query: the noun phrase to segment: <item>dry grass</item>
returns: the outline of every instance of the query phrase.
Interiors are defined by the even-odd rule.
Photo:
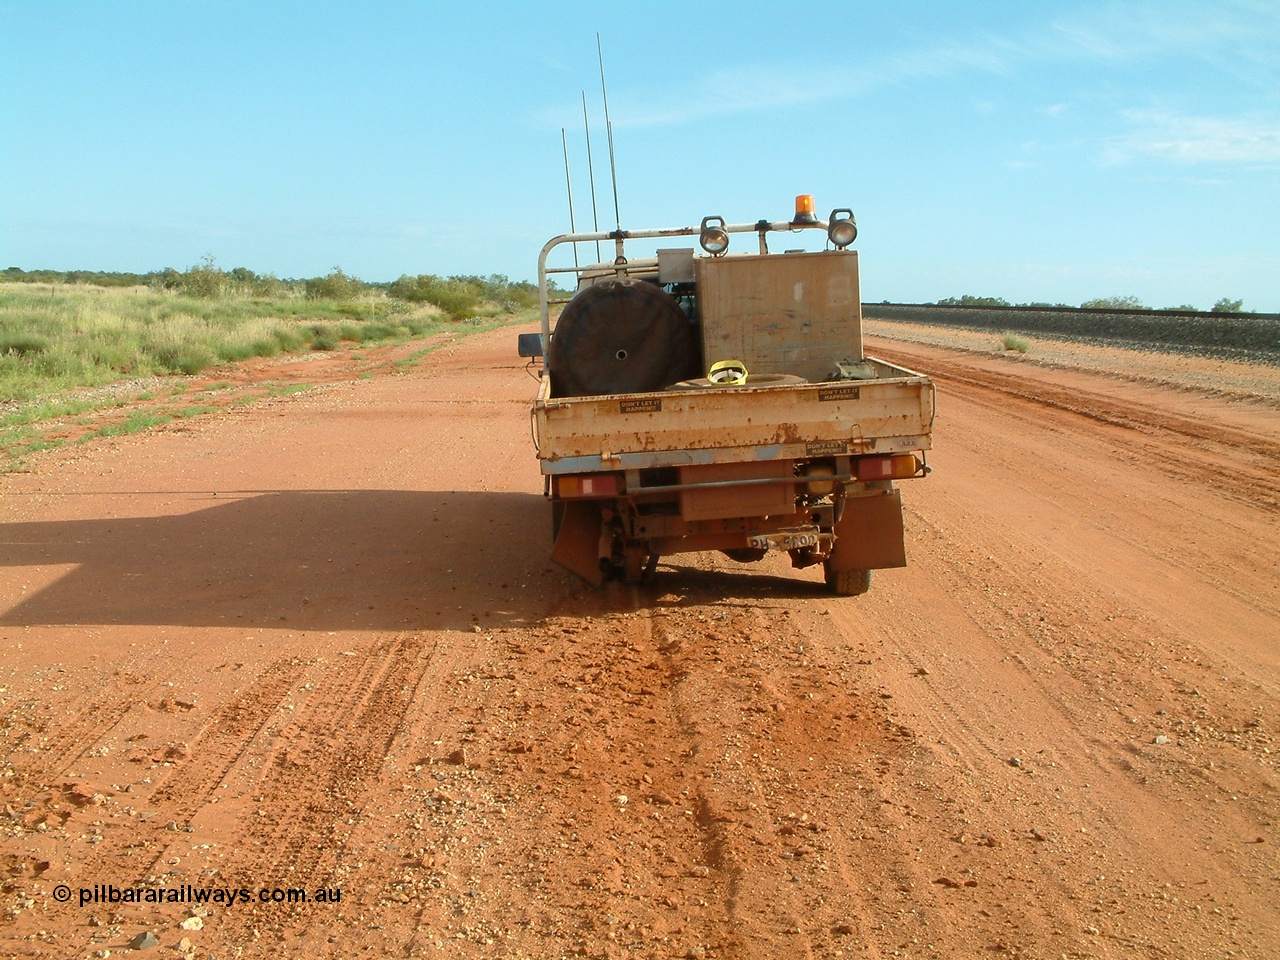
[[[410,305],[366,290],[354,301],[311,301],[286,290],[280,299],[231,294],[214,298],[196,298],[176,292],[146,288],[106,288],[83,285],[0,283],[0,397],[7,401],[31,401],[76,388],[97,386],[130,377],[195,373],[214,364],[309,349],[331,349],[342,341],[379,341],[427,335],[445,326],[440,309],[428,304]]]

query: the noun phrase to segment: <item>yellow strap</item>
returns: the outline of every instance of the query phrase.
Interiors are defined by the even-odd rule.
[[[712,364],[707,375],[707,379],[716,384],[723,385],[741,385],[746,383],[749,372],[741,360],[721,360]]]

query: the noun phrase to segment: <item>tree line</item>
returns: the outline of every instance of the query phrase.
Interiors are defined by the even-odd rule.
[[[370,282],[348,275],[339,265],[323,277],[300,279],[281,279],[272,274],[263,275],[241,266],[226,271],[208,257],[183,272],[170,267],[145,273],[75,270],[24,270],[15,266],[0,271],[0,281],[37,283],[94,285],[104,287],[128,287],[143,286],[203,298],[240,297],[282,298],[301,297],[312,300],[347,302],[383,295],[406,302],[432,304],[453,319],[463,319],[474,315],[482,306],[496,306],[505,313],[535,308],[538,302],[538,286],[524,281],[513,281],[502,275],[458,275],[443,277],[432,274],[404,275],[392,282]]]
[[[998,297],[964,295],[960,297],[945,298],[936,301],[936,305],[947,306],[978,307],[1060,308],[1075,309],[1074,305],[1062,303],[1034,302],[1026,303],[1013,303]],[[1139,310],[1153,310],[1158,308],[1149,307],[1133,296],[1116,296],[1086,300],[1078,306],[1084,309]],[[1222,297],[1212,306],[1209,313],[1243,313],[1244,300]],[[1183,304],[1162,309],[1181,311],[1200,312],[1194,305]]]

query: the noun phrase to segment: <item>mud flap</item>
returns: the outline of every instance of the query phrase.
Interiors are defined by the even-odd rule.
[[[845,501],[843,513],[835,528],[835,541],[829,564],[831,570],[865,570],[906,566],[906,561],[900,492],[894,490],[884,495],[852,497]]]
[[[599,560],[602,520],[601,509],[598,503],[590,501],[570,500],[564,502],[564,511],[551,557],[552,561],[597,587],[602,584],[604,577]]]

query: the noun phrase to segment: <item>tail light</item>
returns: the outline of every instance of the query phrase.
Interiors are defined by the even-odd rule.
[[[921,462],[912,454],[869,457],[860,457],[855,460],[855,476],[860,481],[873,481],[911,478],[918,475],[922,468]]]
[[[807,483],[810,494],[814,496],[828,496],[835,490],[834,478],[836,473],[835,466],[827,461],[809,463],[802,469],[802,473]]]
[[[557,478],[556,488],[558,496],[562,498],[604,498],[617,496],[622,490],[622,475],[615,473],[594,474],[563,476]]]

